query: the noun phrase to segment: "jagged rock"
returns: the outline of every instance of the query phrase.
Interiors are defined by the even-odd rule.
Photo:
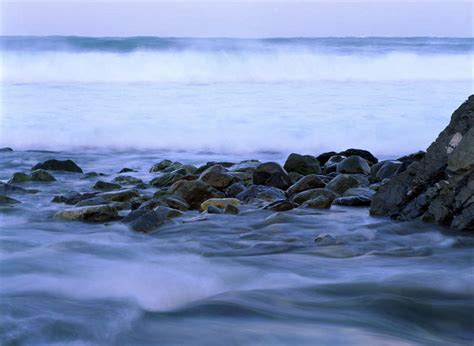
[[[341,152],[339,154],[347,157],[354,156],[358,156],[364,159],[370,163],[371,164],[375,164],[379,161],[378,160],[373,154],[366,150],[358,149],[351,148]]]
[[[97,181],[93,187],[93,189],[101,190],[106,191],[110,191],[120,189],[122,188],[121,185],[115,183],[111,183],[102,181]]]
[[[6,205],[17,204],[21,203],[21,202],[13,198],[7,196],[1,195],[0,196],[0,205]]]
[[[295,172],[303,175],[316,174],[321,174],[321,168],[318,161],[314,156],[308,155],[300,155],[295,153],[291,153],[288,157],[285,163],[283,168],[288,172]]]
[[[53,160],[48,160],[44,162],[36,164],[32,169],[32,171],[40,169],[47,170],[60,171],[64,171],[78,173],[83,173],[83,171],[74,161],[70,160],[61,160],[51,159]]]
[[[352,174],[361,173],[366,174],[370,174],[370,167],[367,161],[361,157],[356,155],[353,155],[345,159],[338,163],[336,168],[338,173]]]
[[[406,170],[387,181],[383,182],[373,199],[370,210],[372,215],[387,215],[400,220],[422,219],[424,221],[435,222],[461,230],[474,230],[473,196],[474,192],[474,153],[474,94],[453,113],[450,123],[439,135],[435,142],[431,144],[421,161],[411,163]]]
[[[312,189],[301,192],[292,197],[293,202],[297,203],[298,204],[302,204],[307,201],[313,199],[314,199],[320,196],[324,196],[332,202],[335,198],[339,197],[339,195],[333,191],[326,188],[315,188],[317,189]]]
[[[224,167],[220,165],[215,165],[210,167],[200,174],[199,179],[211,186],[218,189],[224,189],[231,185],[234,179],[232,175],[230,175]]]
[[[236,207],[240,206],[240,202],[238,199],[232,198],[212,198],[203,202],[200,207],[202,211],[207,210],[209,206],[213,206],[218,208],[223,209],[228,205],[232,205]]]
[[[271,203],[265,206],[264,209],[278,212],[287,211],[295,208],[299,206],[298,205],[290,201],[285,199],[286,200],[279,200]]]
[[[381,161],[371,167],[371,175],[375,181],[382,181],[383,179],[390,178],[399,173],[404,163],[400,161],[390,160],[384,160],[386,161]]]
[[[98,222],[102,222],[115,220],[120,219],[120,217],[116,208],[112,206],[108,205],[100,205],[98,206],[91,206],[68,209],[57,213],[56,212],[55,217],[62,220],[71,221],[79,221]]]
[[[340,174],[331,180],[326,186],[326,188],[335,192],[338,194],[342,194],[347,190],[351,188],[359,186],[359,182],[356,178],[351,175],[345,174]]]
[[[168,192],[176,195],[182,198],[189,204],[191,209],[199,209],[201,203],[208,199],[213,198],[223,198],[225,193],[223,193],[200,180],[190,181],[180,180],[175,183],[169,187]]]
[[[257,185],[263,185],[270,186],[285,190],[291,185],[291,180],[288,175],[288,174],[278,163],[272,162],[268,162],[259,165],[253,173],[253,183]]]
[[[126,185],[143,184],[143,181],[140,179],[136,178],[132,176],[126,175],[121,175],[116,177],[112,180],[114,183]]]
[[[303,177],[294,184],[287,189],[289,190],[286,191],[289,196],[291,196],[300,192],[311,189],[316,188],[322,188],[326,185],[318,175],[312,174]]]
[[[56,181],[56,180],[51,174],[46,171],[42,169],[37,169],[39,170],[34,170],[31,174],[31,181],[40,182],[49,182]]]

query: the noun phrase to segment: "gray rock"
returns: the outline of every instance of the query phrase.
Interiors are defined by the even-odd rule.
[[[371,167],[371,174],[375,181],[382,181],[383,179],[390,178],[396,175],[400,171],[403,164],[401,161],[387,160],[385,161],[381,161]]]
[[[98,194],[96,193],[89,193],[81,194],[75,191],[70,191],[65,194],[56,196],[52,199],[53,204],[54,203],[64,203],[70,205],[74,205],[81,201],[82,200],[84,200],[92,198]]]
[[[293,202],[297,203],[298,204],[302,204],[307,201],[313,199],[314,199],[320,196],[326,197],[328,199],[332,202],[335,198],[339,197],[339,195],[333,191],[326,188],[317,188],[315,189],[307,190],[299,193],[293,196],[292,198]]]
[[[182,211],[168,207],[164,206],[159,206],[155,208],[155,211],[166,216],[168,218],[174,218],[179,217],[184,215],[184,213]]]
[[[162,213],[158,211],[145,209],[138,209],[130,212],[122,221],[123,222],[129,225],[129,226],[133,231],[143,233],[147,233],[155,230],[167,222],[168,218]]]
[[[348,157],[356,155],[364,159],[370,163],[371,164],[375,164],[379,161],[378,160],[373,154],[366,150],[358,149],[351,148],[341,152],[338,154]]]
[[[169,173],[177,170],[181,168],[182,168],[183,164],[179,162],[174,162],[167,167],[162,170],[163,173]]]
[[[165,173],[158,177],[157,177],[150,181],[150,185],[154,186],[155,187],[168,187],[170,186],[177,181],[181,180],[185,177],[187,173],[185,169],[179,169],[177,170],[169,173]]]
[[[271,203],[265,206],[264,209],[278,212],[287,211],[295,208],[299,206],[298,205],[290,201],[285,199],[286,200],[279,200]]]
[[[233,198],[234,198],[240,193],[246,190],[247,189],[242,183],[238,182],[229,186],[225,191],[225,193],[226,197]]]
[[[17,204],[21,203],[21,202],[13,198],[7,196],[1,195],[0,196],[0,205],[8,205]]]
[[[234,172],[244,172],[253,173],[257,166],[261,164],[261,162],[257,160],[244,160],[246,161],[241,161],[240,163],[233,165],[229,167],[229,171]]]
[[[234,180],[233,176],[229,174],[223,166],[219,165],[215,165],[210,167],[200,174],[199,179],[211,186],[218,189],[224,189],[231,185]]]
[[[56,181],[56,180],[51,174],[46,171],[42,169],[37,169],[39,170],[34,170],[31,174],[31,181],[40,182],[49,182]]]
[[[74,161],[70,160],[61,160],[51,159],[53,160],[48,160],[44,162],[36,164],[32,169],[32,171],[40,169],[47,170],[60,171],[64,171],[78,173],[83,173],[83,171]]]
[[[164,202],[171,208],[176,209],[181,211],[185,211],[189,209],[190,207],[188,203],[180,198],[176,196],[171,195],[164,198]]]
[[[303,177],[294,184],[287,189],[289,190],[286,191],[289,196],[291,196],[303,191],[315,188],[322,188],[326,185],[318,175],[312,174]]]
[[[365,187],[357,187],[355,188],[351,188],[347,190],[343,193],[343,197],[350,197],[357,196],[364,197],[370,199],[372,198],[375,193],[373,189]]]
[[[102,193],[96,196],[100,196],[109,201],[120,202],[125,202],[129,201],[133,198],[135,197],[139,197],[140,195],[137,190],[131,189],[126,189],[128,190],[123,190],[106,192]]]
[[[0,194],[4,195],[8,195],[14,193],[28,193],[28,190],[22,188],[12,184],[8,183],[0,182]]]
[[[284,191],[280,189],[274,187],[259,185],[251,185],[249,188],[242,192],[235,197],[241,201],[248,203],[257,202],[273,202],[278,200],[287,199]]]
[[[270,186],[285,190],[291,185],[291,180],[288,175],[288,174],[278,163],[272,162],[268,162],[259,165],[253,173],[253,183],[257,185],[263,185]]]
[[[333,199],[329,197],[324,195],[320,195],[313,198],[304,202],[300,207],[303,208],[325,209],[326,209],[330,208],[332,203]]]
[[[221,209],[215,206],[211,205],[210,204],[207,208],[206,212],[209,214],[221,214],[224,212]]]
[[[424,221],[435,222],[461,230],[474,230],[474,221],[471,217],[472,203],[471,197],[474,192],[470,187],[474,178],[474,151],[473,147],[474,109],[474,94],[453,113],[449,124],[427,150],[425,156],[418,162],[411,163],[406,170],[393,177],[389,181],[382,184],[373,198],[370,211],[372,215],[387,215],[400,220],[422,219]]]
[[[101,181],[97,181],[93,187],[93,189],[106,191],[110,191],[120,189],[122,188],[121,185],[114,183],[107,182]]]
[[[292,183],[292,185],[296,183],[299,180],[305,176],[296,172],[289,172],[288,174]]]
[[[371,198],[369,198],[365,196],[350,196],[348,197],[340,197],[334,200],[333,203],[337,205],[350,206],[370,206],[371,202]]]
[[[201,180],[191,181],[180,180],[175,183],[169,187],[168,191],[170,194],[174,194],[181,198],[189,204],[191,209],[199,209],[201,204],[205,201],[211,198],[221,198],[225,197],[224,193],[223,193],[207,184]]]
[[[397,159],[396,161],[399,161],[403,163],[410,164],[414,162],[420,162],[424,157],[426,153],[425,151],[419,151],[405,156],[403,156]]]
[[[284,165],[284,169],[288,172],[295,172],[303,175],[316,174],[321,174],[321,168],[318,161],[315,156],[307,155],[300,155],[295,153],[291,153],[288,157]]]
[[[356,155],[348,157],[337,164],[337,173],[353,174],[357,173],[370,174],[370,167],[367,161],[361,157]]]
[[[333,155],[325,162],[324,167],[324,172],[327,174],[338,171],[337,170],[337,167],[338,163],[342,162],[347,157],[340,155]]]
[[[231,204],[227,204],[224,210],[224,214],[228,214],[235,215],[239,214],[240,212],[239,208]]]
[[[170,166],[173,162],[169,160],[165,159],[156,164],[151,167],[150,172],[151,173],[155,172],[159,172],[165,169]]]
[[[108,205],[101,205],[99,206],[91,206],[68,209],[57,213],[56,212],[55,217],[62,220],[71,221],[103,222],[116,220],[121,219],[116,208],[112,206]]]
[[[110,204],[111,202],[100,196],[96,197],[94,197],[87,199],[79,201],[75,206],[78,207],[89,206],[93,206],[106,204]]]
[[[358,187],[359,185],[359,181],[354,177],[350,175],[346,174],[340,174],[331,180],[326,186],[326,188],[335,192],[338,194],[342,194],[347,190],[354,187]]]
[[[112,180],[113,182],[118,184],[129,185],[141,184],[144,182],[140,179],[136,178],[132,176],[126,175],[119,175]]]

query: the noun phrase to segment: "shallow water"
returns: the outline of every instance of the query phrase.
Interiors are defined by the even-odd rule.
[[[367,208],[332,207],[330,211],[297,210],[281,213],[244,208],[240,215],[208,215],[205,220],[190,222],[190,214],[179,218],[148,235],[134,233],[121,223],[94,224],[55,221],[52,215],[68,205],[49,203],[53,196],[70,190],[89,191],[97,178],[81,179],[79,174],[52,172],[59,181],[51,183],[26,183],[23,187],[40,189],[37,194],[20,194],[13,196],[24,203],[11,207],[0,207],[0,299],[2,344],[80,344],[190,344],[203,345],[218,344],[293,345],[335,344],[376,345],[409,344],[471,344],[473,339],[474,279],[474,239],[464,234],[448,232],[440,227],[413,222],[399,223],[383,218],[369,217]],[[110,180],[125,166],[139,170],[134,176],[150,181],[149,167],[165,157],[184,159],[189,154],[93,151],[84,153],[62,152],[22,152],[0,153],[0,179],[6,180],[14,171],[28,171],[34,163],[53,157],[73,159],[86,171],[104,172]],[[203,154],[187,161],[196,164],[224,158],[218,155]],[[315,238],[323,234],[332,234],[337,243],[315,242]],[[262,154],[261,160],[282,160],[277,154]],[[245,158],[225,156],[230,161]]]

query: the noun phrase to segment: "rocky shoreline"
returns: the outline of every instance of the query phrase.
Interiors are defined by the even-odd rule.
[[[7,182],[0,182],[0,205],[13,206],[21,202],[21,194],[36,193],[20,186],[27,182],[51,182],[56,180],[54,171],[69,172],[73,178],[92,180],[90,191],[81,193],[74,191],[53,197],[52,203],[64,203],[65,209],[53,215],[57,220],[92,222],[123,222],[136,232],[151,232],[168,222],[189,222],[198,221],[210,214],[222,214],[235,215],[250,208],[262,208],[276,212],[284,212],[295,208],[328,209],[333,205],[370,208],[370,214],[376,216],[389,216],[398,220],[409,220],[418,219],[451,227],[458,230],[474,230],[474,95],[454,112],[450,123],[426,152],[419,152],[392,160],[379,161],[370,151],[358,149],[324,153],[318,156],[290,154],[283,166],[275,162],[261,162],[257,160],[249,160],[236,163],[230,162],[210,162],[199,167],[169,160],[162,160],[151,167],[149,173],[151,178],[148,182],[135,177],[133,169],[123,168],[113,177],[94,172],[85,173],[74,161],[53,159],[33,165],[31,172],[15,172]],[[9,148],[4,148],[0,150],[12,156],[16,153]]]

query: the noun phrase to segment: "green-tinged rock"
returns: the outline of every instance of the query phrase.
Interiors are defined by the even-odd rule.
[[[232,198],[212,198],[207,200],[201,204],[200,208],[203,212],[205,209],[206,211],[209,206],[214,206],[218,208],[223,209],[228,205],[232,205],[239,208],[240,202],[238,199]]]
[[[320,196],[326,197],[328,199],[332,202],[334,199],[339,197],[340,196],[333,191],[326,188],[315,188],[317,189],[312,189],[301,192],[297,194],[292,197],[293,202],[297,203],[298,204],[302,204],[307,201],[313,199],[314,199]]]
[[[320,195],[304,202],[300,207],[303,208],[327,209],[330,208],[333,200],[330,196]]]
[[[47,170],[60,171],[64,171],[76,173],[83,173],[83,171],[74,161],[70,160],[61,160],[51,159],[53,160],[48,160],[44,162],[36,164],[32,169],[32,171],[39,169]]]
[[[303,177],[294,184],[287,189],[289,190],[286,191],[289,196],[291,196],[303,191],[315,188],[322,188],[326,185],[319,176],[315,175],[316,174],[312,174]]]
[[[137,190],[130,189],[126,190],[114,191],[102,193],[96,196],[104,197],[103,198],[109,201],[122,202],[126,202],[135,197],[139,197],[140,195]]]
[[[331,180],[326,186],[326,188],[335,192],[338,194],[342,194],[347,190],[354,187],[358,187],[359,185],[359,181],[354,177],[350,175],[344,174],[340,174]]]
[[[199,177],[199,179],[211,186],[218,189],[224,189],[231,185],[234,180],[233,176],[229,174],[223,166],[219,165],[214,165],[205,170]]]
[[[69,209],[56,213],[55,216],[58,219],[68,221],[78,221],[99,222],[103,222],[116,220],[121,219],[116,208],[112,206],[108,205],[100,205],[98,206],[91,206],[81,207]]]
[[[174,194],[181,198],[189,204],[191,209],[199,209],[201,204],[205,201],[211,198],[223,198],[225,194],[200,180],[191,181],[181,180],[174,183],[168,190],[169,193]]]
[[[315,156],[309,155],[303,155],[292,153],[288,157],[284,165],[284,169],[288,172],[295,172],[299,173],[303,175],[316,174],[321,174],[321,168],[318,161]]]
[[[17,204],[21,203],[21,202],[13,198],[7,196],[1,195],[0,196],[0,205],[8,205]]]
[[[34,170],[31,174],[31,180],[37,182],[49,182],[56,181],[56,180],[51,174],[46,171],[42,169],[37,169],[39,170]]]
[[[93,187],[94,189],[98,190],[109,191],[121,189],[123,187],[119,184],[101,181],[97,181]]]
[[[126,175],[119,175],[112,180],[113,182],[119,184],[128,185],[143,184],[143,181],[140,179],[136,178],[132,176]]]
[[[31,179],[30,175],[21,172],[17,172],[12,175],[12,176],[8,181],[9,184],[20,183],[31,181]]]

